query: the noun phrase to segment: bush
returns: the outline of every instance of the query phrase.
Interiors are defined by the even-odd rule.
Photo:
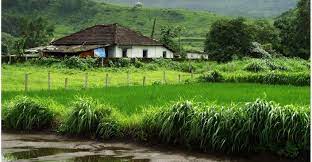
[[[94,58],[89,57],[85,58],[82,58],[75,56],[72,57],[64,59],[63,64],[64,62],[64,65],[68,68],[77,68],[82,70],[86,70],[94,67],[96,62],[96,59]]]
[[[50,57],[41,57],[43,58],[38,58],[29,60],[29,62],[35,64],[43,66],[52,66],[52,65],[57,63],[61,63],[61,60],[59,59],[54,58]]]
[[[131,65],[131,60],[128,58],[118,58],[120,59],[110,60],[109,62],[109,66],[112,67],[119,68],[126,67],[130,67]]]
[[[97,101],[96,101],[91,98],[79,98],[72,104],[73,106],[71,111],[68,115],[68,117],[69,118],[65,119],[64,123],[61,127],[61,132],[76,135],[95,135],[96,132],[101,121],[106,119],[110,117],[111,113],[112,110],[108,107],[104,105],[98,104]]]
[[[239,74],[231,75],[227,76],[225,80],[227,82],[238,82],[243,83],[241,82],[252,83],[273,84],[290,85],[302,86],[306,86],[310,85],[310,74],[308,73],[285,73],[277,72],[279,73],[273,72],[268,72],[270,73],[258,74],[243,74],[237,75]]]
[[[221,73],[220,73],[217,71],[213,71],[207,74],[203,74],[203,75],[199,77],[199,80],[205,82],[221,82],[225,79],[224,78]]]
[[[266,65],[271,69],[269,70],[276,70],[285,71],[289,70],[286,66],[278,65],[272,62],[268,61],[266,61]]]
[[[265,68],[260,64],[262,63],[257,62],[253,62],[249,64],[243,69],[250,72],[260,72],[265,70]]]
[[[144,63],[143,63],[136,58],[135,58],[133,62],[133,64],[136,68],[140,68],[144,66]]]
[[[49,128],[52,126],[53,118],[54,116],[52,111],[45,105],[39,102],[27,97],[16,97],[12,102],[7,108],[8,109],[4,111],[3,118],[5,128],[11,129],[22,130],[40,130],[45,128]]]

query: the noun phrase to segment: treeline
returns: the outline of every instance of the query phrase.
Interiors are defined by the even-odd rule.
[[[305,59],[310,59],[310,0],[300,0],[296,9],[288,11],[275,19],[273,24],[265,20],[259,20],[252,23],[247,22],[244,18],[238,18],[230,20],[221,20],[214,23],[206,37],[205,48],[205,52],[209,54],[211,59],[221,62],[229,61],[236,58],[249,57],[271,57],[272,55],[283,55],[289,57],[299,57]]]
[[[49,44],[53,39],[54,32],[55,26],[57,20],[52,20],[48,17],[63,18],[59,16],[63,16],[74,13],[77,14],[84,14],[85,16],[93,14],[96,10],[95,4],[93,1],[85,0],[18,0],[3,0],[2,3],[3,8],[2,25],[2,53],[7,54],[23,54],[25,49]],[[79,15],[78,17],[72,17],[72,19],[78,20],[83,16]]]

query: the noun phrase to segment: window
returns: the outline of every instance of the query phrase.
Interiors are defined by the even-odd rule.
[[[143,58],[147,58],[148,56],[148,50],[144,49],[143,52]]]
[[[167,52],[165,51],[163,51],[163,58],[167,58]]]
[[[127,49],[122,49],[122,57],[128,57],[127,54]]]

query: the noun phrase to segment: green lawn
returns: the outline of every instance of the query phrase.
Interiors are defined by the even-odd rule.
[[[179,100],[191,100],[199,102],[213,102],[220,105],[227,105],[232,103],[237,104],[254,101],[258,98],[275,101],[283,105],[293,104],[296,105],[309,105],[309,95],[310,97],[309,87],[299,87],[291,86],[271,85],[251,84],[229,83],[208,83],[206,84],[197,84],[163,85],[148,86],[144,87],[140,86],[126,87],[119,87],[99,88],[84,90],[53,90],[50,92],[45,90],[29,91],[26,95],[33,97],[37,97],[43,100],[47,100],[53,101],[55,105],[65,107],[65,108],[70,107],[71,103],[75,98],[77,96],[87,96],[99,100],[100,102],[107,103],[117,108],[122,112],[130,114],[135,112],[139,112],[142,108],[148,108],[148,106],[152,106],[156,107],[174,103]],[[18,95],[26,94],[20,91],[4,91],[2,94],[2,99],[4,103]]]

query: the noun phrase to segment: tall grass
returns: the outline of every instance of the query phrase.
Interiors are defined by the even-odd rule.
[[[211,151],[231,153],[253,152],[257,151],[270,150],[276,153],[290,157],[297,157],[305,153],[309,150],[310,124],[310,113],[308,107],[281,106],[275,103],[262,100],[258,100],[254,102],[248,103],[244,106],[235,105],[224,107],[213,105],[209,105],[187,102],[181,102],[176,104],[169,108],[161,109],[152,115],[148,115],[142,120],[149,124],[144,130],[149,133],[157,133],[153,135],[149,135],[149,137],[158,137],[160,141],[171,144],[177,144],[194,149],[198,149],[206,151]]]
[[[67,118],[65,118],[64,124],[61,125],[61,129],[60,130],[61,132],[70,134],[75,135],[95,135],[97,129],[101,121],[102,120],[111,115],[111,108],[101,104],[91,98],[80,97],[80,98],[75,99],[77,100],[72,103],[72,109],[69,113]]]
[[[128,139],[135,139],[147,142],[154,142],[166,144],[183,146],[193,150],[220,152],[233,154],[254,152],[269,151],[285,156],[293,158],[308,158],[310,147],[310,111],[308,106],[294,106],[290,105],[282,106],[274,102],[270,102],[263,100],[258,100],[241,105],[237,105],[233,104],[225,106],[189,101],[181,101],[172,105],[168,104],[162,108],[153,107],[146,109],[141,114],[125,115],[113,109],[109,106],[106,106],[91,98],[78,98],[72,103],[72,107],[67,116],[63,115],[63,122],[58,126],[60,131],[65,134],[96,137],[103,139],[119,138]],[[6,128],[23,129],[31,130],[45,127],[49,127],[54,115],[49,108],[36,103],[31,98],[23,97],[15,101],[13,109],[7,109],[3,118]]]
[[[2,109],[3,110],[3,114],[2,118],[4,127],[9,129],[22,130],[38,130],[46,128],[51,128],[52,126],[54,115],[52,111],[46,105],[42,103],[37,100],[32,99],[28,97],[24,97],[18,96]]]

